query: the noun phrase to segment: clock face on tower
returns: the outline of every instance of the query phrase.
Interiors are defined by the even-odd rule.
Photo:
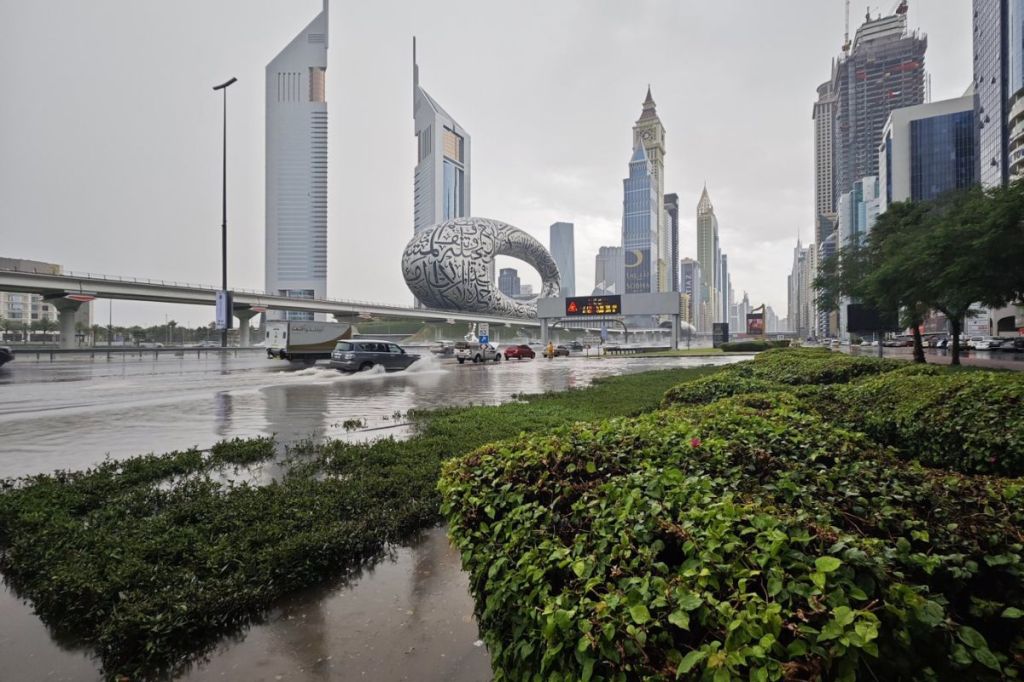
[[[650,143],[653,139],[653,133],[649,130],[647,130],[642,133],[641,137],[644,143]]]

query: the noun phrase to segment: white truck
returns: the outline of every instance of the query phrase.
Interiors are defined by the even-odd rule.
[[[329,360],[337,342],[351,338],[354,329],[349,324],[311,321],[269,321],[266,328],[266,350],[268,358],[312,364],[321,359]]]

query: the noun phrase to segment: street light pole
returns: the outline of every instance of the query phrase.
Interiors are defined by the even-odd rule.
[[[222,157],[222,290],[226,296],[228,288],[227,281],[227,205],[226,182],[226,102],[227,88],[238,80],[233,76],[228,81],[213,87],[214,91],[223,90],[223,133],[222,138],[223,142]],[[228,319],[221,332],[221,348],[227,348],[228,328],[232,312],[229,308],[227,311]]]

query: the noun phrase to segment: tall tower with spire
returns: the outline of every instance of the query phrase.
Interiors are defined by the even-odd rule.
[[[324,0],[323,9],[266,67],[265,239],[265,289],[275,294],[299,298],[325,298],[327,265],[327,131],[326,75],[328,42],[328,2]],[[313,313],[290,312],[275,314],[290,319],[313,319]]]
[[[656,252],[651,255],[656,267],[657,291],[671,291],[671,238],[670,227],[665,215],[664,192],[665,129],[656,111],[656,107],[649,85],[640,116],[633,128],[633,146],[642,145],[652,169],[654,184],[658,197],[657,201]]]
[[[693,307],[699,313],[697,319],[698,329],[703,332],[711,331],[711,323],[718,319],[715,314],[720,306],[718,283],[720,275],[720,256],[717,252],[719,247],[718,225],[717,218],[705,184],[696,210],[697,226],[697,258],[700,268],[699,304]]]
[[[622,241],[624,260],[624,280],[623,293],[652,293],[658,291],[658,273],[654,256],[657,249],[657,222],[659,201],[663,201],[663,195],[657,191],[653,169],[643,145],[638,143],[635,147],[629,163],[629,176],[623,180],[624,198],[623,204]]]

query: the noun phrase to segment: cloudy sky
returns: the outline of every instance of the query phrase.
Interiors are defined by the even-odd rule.
[[[398,0],[332,3],[328,76],[329,136],[329,294],[334,297],[400,303],[412,301],[400,274],[399,256],[412,232],[412,183],[415,154],[411,106],[411,36],[417,35],[422,85],[473,135],[472,213],[513,223],[547,243],[550,222],[575,222],[577,289],[593,287],[593,256],[599,246],[619,243],[623,179],[631,149],[631,132],[649,82],[667,133],[666,191],[679,193],[682,209],[681,255],[695,256],[695,208],[705,180],[715,206],[735,289],[786,314],[785,280],[798,234],[808,241],[813,223],[811,110],[816,86],[827,78],[843,34],[843,0],[524,0],[517,2]],[[263,288],[264,65],[321,9],[320,0],[49,0],[0,0],[0,255],[52,261],[74,270],[213,284],[220,281],[220,100],[209,87],[236,75],[229,97],[230,284],[240,288]],[[961,95],[971,80],[971,0],[911,0],[910,25],[929,35],[927,63],[934,100]],[[114,323],[208,322],[212,309],[117,302]],[[860,25],[866,6],[854,2],[850,24]],[[871,10],[889,12],[897,0],[885,0]]]

